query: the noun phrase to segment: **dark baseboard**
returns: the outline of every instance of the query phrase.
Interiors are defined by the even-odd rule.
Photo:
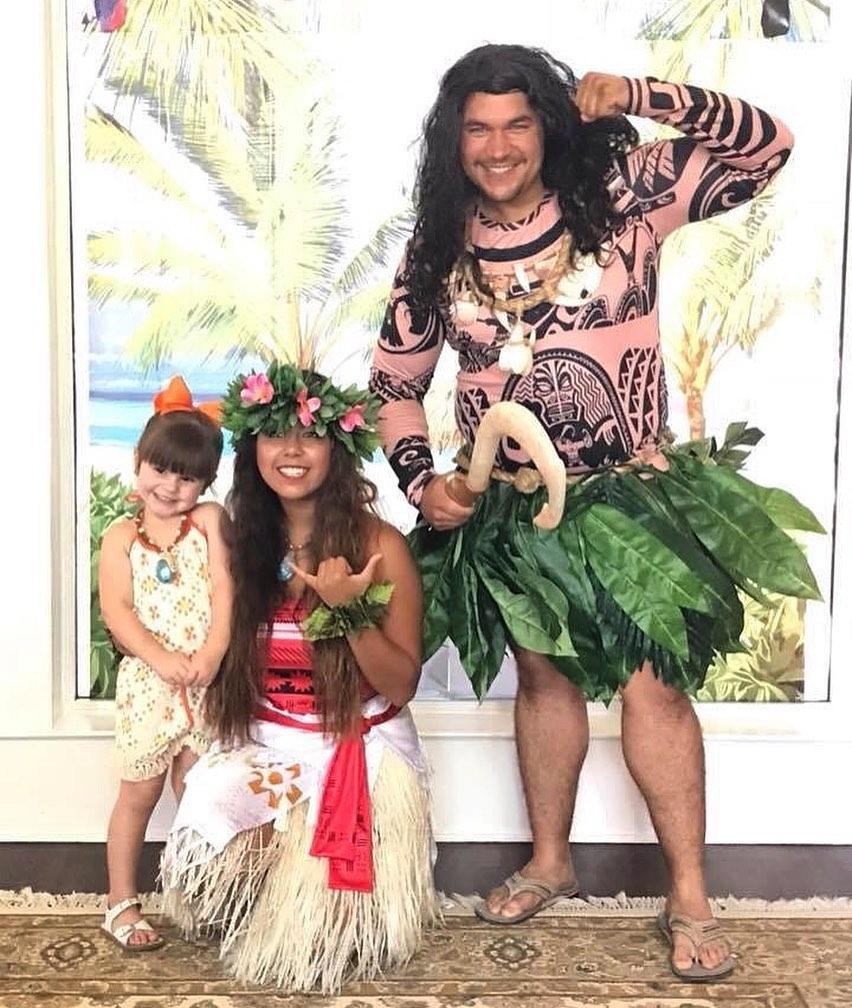
[[[707,848],[707,876],[711,895],[773,899],[818,896],[852,896],[852,846],[802,845],[714,845]],[[0,843],[0,889],[15,890],[29,886],[34,890],[56,893],[105,892],[106,884],[103,843]],[[666,872],[658,847],[642,844],[576,844],[571,846],[581,886],[587,892],[604,897],[624,891],[630,896],[658,895],[666,891]],[[484,891],[524,864],[530,852],[528,843],[440,843],[436,871],[437,887],[444,892],[466,894]],[[154,890],[161,844],[148,842],[143,851],[139,881],[140,891]]]

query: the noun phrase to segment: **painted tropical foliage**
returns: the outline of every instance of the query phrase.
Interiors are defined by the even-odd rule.
[[[412,223],[406,191],[411,167],[381,211],[365,212],[360,200],[368,179],[349,173],[354,141],[346,116],[352,112],[336,82],[327,41],[343,30],[356,43],[359,13],[370,5],[313,0],[128,0],[125,26],[107,36],[90,29],[72,54],[87,82],[80,110],[86,160],[82,168],[89,330],[90,443],[99,450],[90,499],[93,543],[109,515],[121,514],[120,479],[128,480],[130,448],[156,385],[178,367],[191,369],[202,390],[213,393],[239,364],[251,365],[277,356],[347,370],[360,380],[386,304],[392,270]],[[708,435],[708,403],[726,374],[772,337],[775,322],[792,296],[820,313],[831,247],[818,248],[791,287],[790,251],[808,227],[780,183],[737,212],[679,231],[667,241],[666,255],[680,278],[662,319],[669,384],[683,402],[683,436],[698,440]],[[761,3],[751,0],[594,0],[587,6],[601,31],[647,42],[646,71],[662,78],[688,79],[700,62],[701,83],[723,88],[739,42],[761,38]],[[710,700],[787,700],[801,697],[803,674],[803,612],[795,605],[747,600],[747,652],[717,662],[701,697]],[[452,406],[453,360],[441,364],[426,405],[434,444],[449,447],[456,437]],[[790,0],[791,32],[777,46],[823,39],[830,10],[822,0]],[[93,695],[111,695],[110,655],[92,595],[91,686]],[[482,40],[473,35],[453,41],[452,54]],[[448,57],[440,52],[428,78],[435,81]],[[402,136],[415,139],[418,111]],[[405,77],[390,76],[393,87],[405,88]]]
[[[110,174],[111,185],[127,193],[107,228],[92,231],[88,238],[90,298],[95,306],[118,301],[147,307],[124,350],[143,370],[168,361],[176,350],[201,358],[281,357],[323,364],[341,330],[375,331],[388,295],[387,257],[406,236],[409,219],[405,209],[379,225],[366,244],[347,258],[347,207],[341,191],[339,129],[322,66],[299,44],[300,35],[275,12],[288,7],[244,0],[194,0],[174,6],[162,0],[133,0],[124,29],[109,36],[102,62],[103,91],[89,101],[86,122],[86,154],[89,164]],[[175,67],[187,67],[185,76],[175,78]]]
[[[90,477],[89,499],[90,503],[90,582],[89,602],[90,622],[90,696],[101,699],[114,697],[117,670],[120,657],[103,622],[98,595],[98,568],[102,538],[105,531],[113,522],[132,513],[132,508],[128,502],[128,494],[131,488],[123,483],[117,475],[109,476],[97,470],[92,470]]]

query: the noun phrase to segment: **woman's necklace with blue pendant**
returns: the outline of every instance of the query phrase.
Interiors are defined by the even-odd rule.
[[[285,584],[291,580],[295,573],[293,565],[296,561],[296,555],[306,549],[310,544],[310,539],[303,544],[299,545],[291,545],[285,554],[279,565],[278,572],[278,579],[281,583]]]

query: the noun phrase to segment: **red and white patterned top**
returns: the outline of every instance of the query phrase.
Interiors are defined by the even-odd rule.
[[[284,598],[278,606],[267,629],[267,624],[261,628],[258,635],[261,648],[266,647],[266,653],[263,697],[268,704],[282,711],[301,714],[319,714],[312,674],[312,662],[313,656],[311,642],[304,636],[303,623],[311,611],[298,599]],[[361,676],[361,696],[364,700],[377,694]]]

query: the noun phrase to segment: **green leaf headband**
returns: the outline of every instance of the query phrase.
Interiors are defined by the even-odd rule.
[[[375,429],[380,401],[370,393],[355,386],[340,389],[329,380],[311,371],[273,361],[265,373],[239,374],[229,385],[222,403],[222,426],[231,432],[234,446],[245,435],[283,436],[294,428],[318,437],[332,436],[340,441],[349,452],[363,459],[370,458],[380,443]]]

